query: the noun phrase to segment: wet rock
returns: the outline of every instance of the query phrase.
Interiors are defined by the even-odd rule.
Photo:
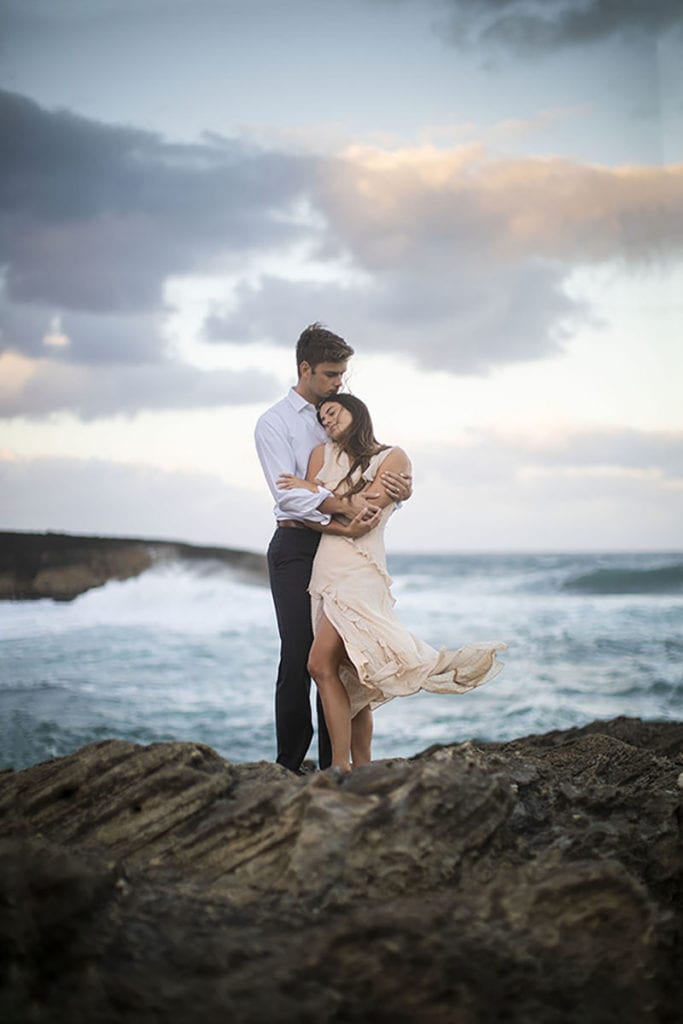
[[[299,778],[272,764],[233,765],[200,744],[168,743],[144,747],[116,740],[93,744],[67,757],[0,778],[0,881],[3,1020],[64,1021],[342,1021],[432,1022],[675,1021],[681,1004],[681,768],[683,725],[620,720],[503,744],[468,743],[433,749],[413,759],[378,762],[339,781],[329,772]]]
[[[88,590],[101,586],[110,580],[125,580],[138,576],[161,561],[178,560],[220,569],[228,567],[246,579],[264,582],[267,576],[264,556],[234,549],[201,546],[156,540],[146,540],[47,533],[43,534],[0,531],[0,599],[29,600],[48,598],[58,601],[70,601]]]

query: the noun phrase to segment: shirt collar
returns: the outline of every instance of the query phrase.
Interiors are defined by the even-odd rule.
[[[287,396],[289,402],[295,410],[295,411],[300,412],[304,409],[316,409],[312,404],[308,402],[292,387]]]

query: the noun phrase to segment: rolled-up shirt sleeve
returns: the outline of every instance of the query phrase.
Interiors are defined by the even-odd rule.
[[[256,449],[267,483],[276,505],[276,515],[280,512],[280,518],[307,520],[326,525],[331,521],[331,515],[319,512],[318,507],[332,492],[320,485],[317,493],[303,488],[284,490],[277,488],[276,481],[283,472],[301,476],[305,475],[306,468],[297,467],[293,449],[276,425],[263,418],[257,424],[255,432]]]

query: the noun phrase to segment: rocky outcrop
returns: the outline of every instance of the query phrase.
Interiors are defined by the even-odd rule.
[[[4,912],[0,944],[4,961],[3,1020],[82,1021],[380,1022],[434,1024],[579,1021],[662,1022],[680,1020],[683,724],[619,720],[500,744],[467,743],[430,749],[412,759],[378,762],[341,779],[328,772],[298,778],[271,764],[231,764],[201,744],[167,743],[145,747],[115,740],[95,744],[0,780],[0,882]]]
[[[257,554],[233,549],[193,545],[166,541],[84,536],[51,533],[39,534],[32,533],[0,532],[0,599],[25,600],[48,598],[59,601],[69,601],[90,589],[101,586],[110,580],[124,580],[137,576],[159,562],[165,560],[200,561],[230,568],[253,579],[266,580],[265,558]]]

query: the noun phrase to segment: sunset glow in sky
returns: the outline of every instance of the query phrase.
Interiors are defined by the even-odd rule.
[[[683,10],[678,0],[616,5],[600,0],[359,0],[339,4],[312,0],[0,0],[1,59],[0,528],[164,537],[264,550],[272,528],[271,502],[254,453],[252,434],[256,417],[295,382],[293,346],[305,325],[320,319],[355,347],[347,384],[371,409],[380,440],[403,445],[414,460],[415,494],[390,526],[393,550],[681,549],[683,545]]]

